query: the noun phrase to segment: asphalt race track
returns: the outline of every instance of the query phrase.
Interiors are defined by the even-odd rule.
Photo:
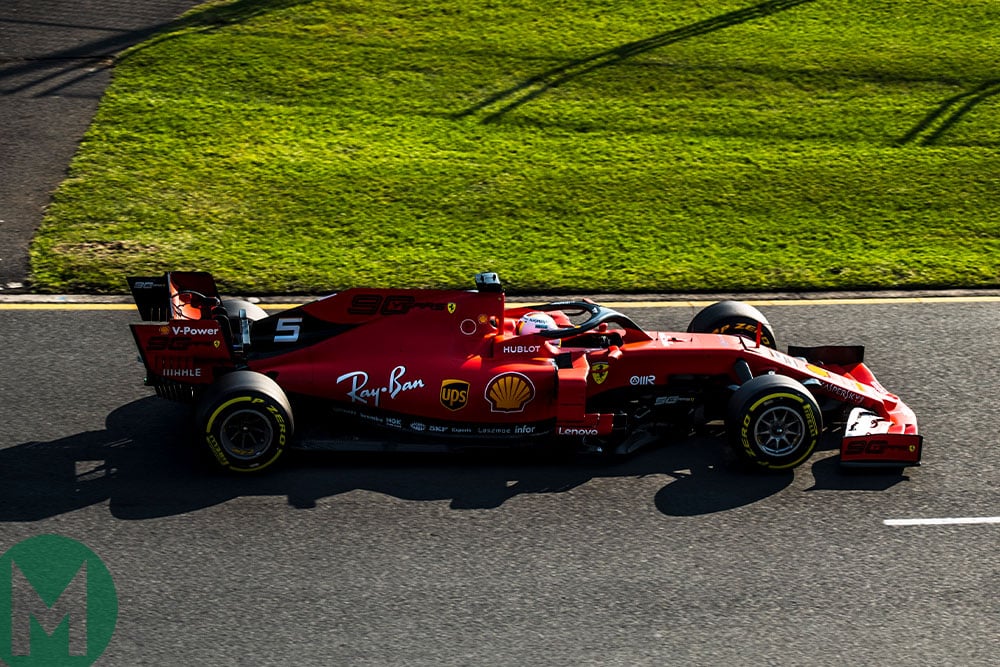
[[[584,458],[298,455],[269,475],[240,478],[214,473],[189,444],[185,409],[153,397],[145,387],[127,326],[136,317],[127,310],[20,309],[0,303],[0,552],[28,537],[50,532],[82,541],[99,555],[115,579],[120,607],[116,631],[99,665],[992,665],[1000,651],[1000,523],[887,526],[886,520],[987,518],[1000,516],[996,348],[1000,340],[1000,298],[975,302],[763,306],[782,343],[862,343],[879,380],[915,408],[925,439],[924,466],[899,474],[843,474],[829,449],[792,474],[761,476],[734,471],[712,439],[678,444],[611,465]],[[694,312],[690,306],[627,310],[646,327],[683,329]]]
[[[863,343],[878,378],[915,408],[925,440],[924,466],[904,474],[841,474],[833,450],[822,451],[792,475],[753,476],[727,467],[720,444],[708,439],[673,445],[609,466],[588,458],[303,455],[259,478],[216,474],[190,445],[188,413],[145,389],[127,325],[137,318],[128,310],[27,309],[0,302],[0,554],[26,538],[51,533],[82,541],[99,555],[115,580],[119,610],[116,630],[98,665],[658,665],[992,665],[1000,651],[1000,524],[983,521],[1000,516],[996,348],[1000,340],[1000,299],[969,301],[763,306],[783,343]],[[0,289],[23,292],[28,241],[109,80],[108,56],[162,28],[196,0],[4,0],[0,10]],[[684,328],[695,310],[687,306],[625,310],[650,328]],[[887,525],[909,519],[976,521],[938,525]]]

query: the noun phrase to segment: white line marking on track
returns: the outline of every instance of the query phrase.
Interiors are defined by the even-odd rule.
[[[933,525],[986,524],[1000,524],[1000,516],[994,517],[956,517],[934,518],[894,519],[887,519],[882,522],[888,526],[910,526]]]

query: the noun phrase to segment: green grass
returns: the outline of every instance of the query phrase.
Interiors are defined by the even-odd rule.
[[[511,291],[668,291],[989,286],[1000,285],[1000,71],[995,54],[1000,5],[994,0],[769,0],[623,0],[616,2],[573,0],[239,0],[206,5],[118,60],[114,80],[32,247],[33,286],[40,291],[123,291],[125,274],[151,274],[174,269],[211,270],[228,291],[322,292],[349,286],[468,286],[475,271],[496,270]]]

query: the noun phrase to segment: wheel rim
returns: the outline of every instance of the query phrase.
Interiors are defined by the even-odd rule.
[[[246,409],[233,412],[224,419],[220,429],[220,445],[234,458],[242,460],[250,460],[260,456],[267,451],[273,441],[273,428],[266,416],[255,410]]]
[[[804,440],[806,433],[806,427],[805,420],[799,412],[790,407],[784,406],[776,406],[768,409],[760,416],[754,428],[754,435],[757,446],[766,454],[773,457],[787,456],[799,448]]]

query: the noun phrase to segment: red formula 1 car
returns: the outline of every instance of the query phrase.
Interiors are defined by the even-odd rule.
[[[914,414],[900,399],[882,387],[864,362],[861,346],[792,347],[787,354],[775,349],[773,329],[762,314],[747,304],[725,300],[701,310],[684,333],[645,331],[623,314],[585,299],[509,309],[496,273],[477,274],[475,290],[350,289],[270,316],[251,302],[221,299],[210,273],[174,272],[158,277],[128,279],[144,323],[131,326],[150,384],[162,397],[193,402],[203,440],[221,466],[238,471],[261,470],[274,463],[288,446],[392,449],[432,447],[511,446],[569,441],[597,450],[626,454],[679,430],[684,435],[699,424],[724,423],[729,442],[738,456],[757,467],[776,470],[794,468],[811,456],[826,425],[843,425],[840,456],[842,464],[899,467],[919,464],[922,444]],[[344,437],[344,414],[349,416],[382,438]]]

